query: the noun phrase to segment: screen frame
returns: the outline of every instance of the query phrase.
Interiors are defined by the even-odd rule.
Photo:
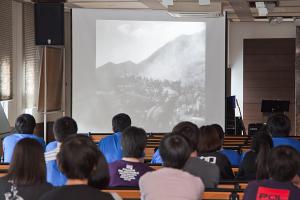
[[[98,18],[101,20],[105,19],[110,20],[133,20],[156,21],[174,21],[207,22],[217,18],[205,18],[197,16],[180,18],[175,18],[165,12],[163,14],[161,10],[133,10],[113,9],[101,10],[97,9],[107,15],[105,18]],[[224,45],[224,79],[224,83],[223,100],[222,105],[223,103],[223,120],[220,124],[225,130],[226,116],[226,103],[225,105],[226,99],[227,77],[226,72],[228,64],[228,21],[227,14],[228,13],[224,12],[224,16],[218,18],[224,19],[224,38],[225,36]],[[71,100],[70,113],[73,118],[73,94],[74,86],[73,82],[74,74],[73,66],[74,66],[73,36],[74,28],[73,30],[74,10],[79,10],[96,10],[94,9],[73,8],[71,11],[71,25],[72,29],[71,34],[71,43],[72,49],[71,58],[72,56],[71,64],[72,62],[71,71]],[[163,19],[159,19],[151,20],[151,18],[145,19],[154,13],[158,14],[162,14],[165,16],[169,17],[169,20]],[[111,13],[116,13],[120,14],[120,11],[122,17],[116,19],[116,15],[111,15]],[[124,12],[130,15],[125,18],[123,12]],[[205,122],[205,124],[217,123],[212,121],[213,122]],[[145,15],[137,15],[142,12]],[[206,79],[206,85],[207,83],[207,77]],[[104,132],[100,132],[104,134]]]

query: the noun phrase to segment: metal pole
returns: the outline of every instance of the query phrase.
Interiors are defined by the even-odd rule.
[[[64,103],[63,101],[63,109],[62,107],[63,112],[63,116],[65,116],[66,110],[66,94],[65,96],[66,92],[66,63],[65,65],[66,60],[65,56],[66,56],[65,52],[65,48],[63,46],[63,61],[62,65],[63,69],[63,92],[62,90],[63,99]]]
[[[47,62],[46,51],[47,47],[45,45],[44,47],[44,139],[46,143],[47,141],[47,64],[46,60]]]

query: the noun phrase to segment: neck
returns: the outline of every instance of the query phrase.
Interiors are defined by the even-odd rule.
[[[122,160],[126,161],[139,163],[140,161],[142,163],[144,159],[142,158],[138,159],[138,158],[127,157],[123,157]]]
[[[68,179],[66,185],[87,185],[88,184],[88,180],[86,179]]]
[[[193,151],[190,155],[190,157],[197,157],[197,151]]]

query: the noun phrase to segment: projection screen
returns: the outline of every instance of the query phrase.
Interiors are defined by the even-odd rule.
[[[144,128],[148,132],[170,132],[173,126],[180,121],[191,121],[200,126],[205,124],[218,123],[224,126],[225,116],[225,21],[223,17],[217,18],[175,18],[163,11],[98,10],[94,9],[73,9],[72,15],[73,19],[73,63],[72,94],[72,116],[78,122],[79,132],[97,132],[102,133],[111,132],[111,118],[118,113],[126,113],[130,115],[133,125]]]

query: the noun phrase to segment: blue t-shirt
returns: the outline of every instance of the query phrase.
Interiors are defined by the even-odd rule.
[[[154,153],[152,157],[151,164],[162,164],[163,162],[161,158],[159,149],[157,149],[155,153]]]
[[[57,141],[52,141],[54,142],[51,142],[47,144],[45,152],[51,151],[57,148]]]
[[[122,155],[121,140],[121,132],[117,132],[104,138],[100,141],[98,145],[100,150],[104,155],[108,163],[111,163],[115,161],[120,160],[122,159]]]
[[[294,148],[299,152],[300,152],[300,141],[297,140],[297,139],[286,137],[279,137],[277,138],[272,138],[273,142],[273,146],[276,147],[282,145],[286,145],[290,146]]]
[[[25,138],[30,138],[35,139],[39,142],[40,142],[43,147],[44,150],[46,145],[43,139],[43,138],[37,136],[32,134],[25,134],[15,133],[15,134],[5,137],[3,141],[4,160],[5,163],[10,163],[13,153],[15,145],[21,140]]]
[[[60,186],[65,185],[65,184],[67,181],[67,179],[63,173],[59,170],[56,160],[53,160],[46,162],[47,174],[47,182],[51,183],[54,186]]]
[[[66,184],[67,179],[64,175],[60,170],[57,164],[56,157],[60,149],[60,143],[56,142],[56,148],[53,149],[45,153],[46,166],[47,170],[47,182],[51,183],[54,186],[61,186]],[[49,147],[53,147],[53,145]],[[50,142],[49,144],[51,144]]]
[[[223,149],[219,151],[221,153],[227,157],[230,162],[232,166],[236,167],[240,165],[240,162],[241,156],[236,150],[228,149]]]
[[[228,149],[223,149],[219,152],[221,153],[227,157],[230,162],[232,166],[239,166],[240,162],[240,155],[237,151]],[[153,154],[151,162],[153,164],[161,164],[163,162],[160,155],[159,149]]]

